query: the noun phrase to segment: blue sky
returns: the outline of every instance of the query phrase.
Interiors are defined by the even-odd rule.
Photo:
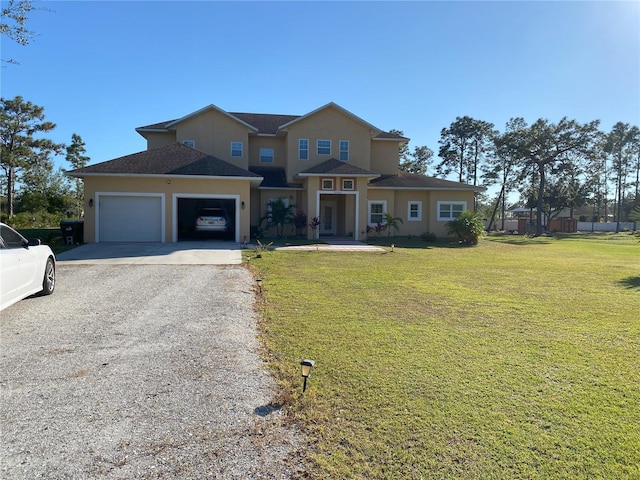
[[[522,116],[530,123],[542,117],[556,122],[565,115],[581,122],[601,119],[601,128],[608,131],[617,120],[640,125],[640,2],[621,2],[174,2],[55,1],[38,3],[51,11],[32,12],[28,27],[38,35],[27,48],[2,39],[2,59],[13,58],[21,63],[2,68],[1,95],[8,99],[18,95],[45,108],[47,119],[58,124],[51,137],[60,142],[69,142],[73,132],[83,136],[92,164],[145,149],[145,140],[134,131],[135,127],[180,117],[212,103],[227,111],[290,114],[303,114],[333,101],[383,130],[400,129],[411,139],[410,146],[426,145],[437,153],[440,130],[464,114],[493,123],[502,130],[509,117]]]

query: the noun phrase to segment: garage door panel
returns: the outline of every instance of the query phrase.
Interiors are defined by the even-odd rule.
[[[157,196],[113,196],[109,195],[100,197],[99,206],[99,242],[162,242],[162,198]]]

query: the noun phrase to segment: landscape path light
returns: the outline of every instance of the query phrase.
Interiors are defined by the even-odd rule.
[[[311,369],[312,369],[315,363],[313,360],[307,359],[305,359],[300,362],[301,368],[301,372],[303,379],[304,377],[303,389],[303,393],[305,392],[306,388],[307,380],[311,373]]]

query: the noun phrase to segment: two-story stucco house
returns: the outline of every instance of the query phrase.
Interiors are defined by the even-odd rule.
[[[147,150],[72,171],[68,175],[85,179],[85,242],[141,241],[174,242],[190,238],[198,211],[206,207],[222,207],[229,214],[230,238],[238,242],[249,239],[251,229],[267,211],[271,200],[280,198],[306,213],[309,220],[314,217],[320,218],[319,232],[308,229],[309,238],[316,234],[364,239],[368,226],[382,222],[385,212],[402,219],[399,235],[420,235],[426,231],[445,236],[445,223],[462,211],[473,206],[475,187],[459,183],[399,171],[399,146],[409,139],[383,131],[334,103],[330,103],[304,115],[288,115],[231,113],[211,105],[178,119],[140,127],[135,130],[147,140]]]

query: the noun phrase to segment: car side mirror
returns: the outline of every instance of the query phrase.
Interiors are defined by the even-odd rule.
[[[41,245],[41,240],[38,238],[30,238],[32,239],[28,239],[28,246],[37,246]]]

